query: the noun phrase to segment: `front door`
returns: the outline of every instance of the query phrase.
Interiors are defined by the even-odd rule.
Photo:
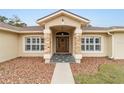
[[[56,37],[56,52],[69,52],[69,37]]]

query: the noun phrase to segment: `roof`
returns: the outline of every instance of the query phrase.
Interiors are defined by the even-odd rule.
[[[109,28],[114,29],[119,29],[124,28],[124,26],[112,26]]]
[[[90,20],[84,17],[80,16],[76,14],[63,9],[61,9],[57,11],[46,16],[38,19],[37,22],[38,23],[42,21],[43,20],[47,20],[47,18],[52,16],[52,17],[56,15],[56,14],[59,15],[57,14],[62,14],[71,15],[72,17],[72,15],[76,17],[76,18],[84,21],[89,23],[90,21]]]
[[[120,29],[124,29],[124,26],[117,26],[105,27],[100,27],[90,26],[86,26],[88,27],[83,27],[82,30],[107,30]]]
[[[0,22],[0,29],[4,29],[3,28],[17,31],[43,31],[44,28],[40,26],[32,26],[22,27],[18,27],[10,25],[6,23]]]
[[[35,32],[39,31],[43,32],[44,28],[45,27],[39,26],[32,26],[22,27],[18,27],[10,25],[6,23],[0,22],[0,29],[1,29],[5,30],[3,29],[7,30],[19,32],[28,32],[26,31]],[[83,27],[82,30],[86,32],[90,32],[91,30],[94,31],[99,31],[100,33],[101,30],[105,32],[107,32],[109,30],[114,31],[118,29],[120,30],[124,30],[124,26],[119,26],[105,27],[98,27],[90,26],[86,26],[88,27]]]
[[[13,26],[6,23],[0,22],[0,27],[10,29],[14,30],[18,30],[22,28],[14,26]]]
[[[43,31],[44,27],[38,26],[27,26],[29,27],[24,27],[19,30],[21,31]]]
[[[109,30],[111,28],[109,27],[98,27],[90,26],[86,26],[88,27],[83,27],[82,30]]]

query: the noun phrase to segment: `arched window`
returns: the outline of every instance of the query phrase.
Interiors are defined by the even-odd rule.
[[[69,35],[69,33],[67,32],[60,32],[56,33],[56,35]]]

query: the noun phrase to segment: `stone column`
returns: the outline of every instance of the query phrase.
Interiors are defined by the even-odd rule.
[[[52,57],[51,48],[51,38],[52,38],[50,29],[45,29],[44,34],[44,55],[45,63],[49,63],[50,61],[51,55]]]
[[[82,58],[81,48],[81,44],[82,30],[78,28],[77,28],[74,33],[73,42],[73,54],[75,58],[76,62],[76,63],[80,63],[80,62]]]

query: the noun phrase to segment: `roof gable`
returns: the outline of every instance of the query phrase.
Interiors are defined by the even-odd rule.
[[[37,20],[38,25],[39,24],[44,23],[51,19],[56,18],[56,17],[65,15],[71,17],[80,21],[81,22],[89,23],[91,21],[89,19],[82,17],[71,12],[61,9],[62,10],[59,10],[55,12],[44,17]]]

